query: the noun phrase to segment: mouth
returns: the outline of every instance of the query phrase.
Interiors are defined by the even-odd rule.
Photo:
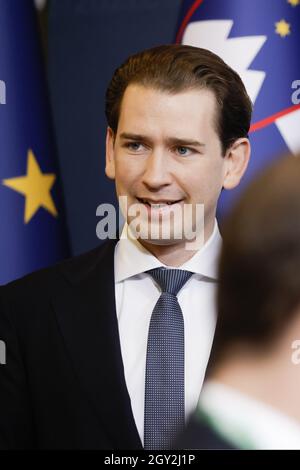
[[[173,206],[171,205],[177,204],[182,201],[182,199],[178,199],[171,201],[172,200],[161,199],[157,201],[155,201],[151,199],[146,199],[137,197],[137,199],[140,203],[152,208],[153,209],[161,209],[168,206]]]
[[[138,202],[145,205],[149,208],[153,210],[164,209],[176,204],[177,204],[183,201],[182,199],[174,200],[159,200],[155,201],[147,198],[139,198],[137,197]]]

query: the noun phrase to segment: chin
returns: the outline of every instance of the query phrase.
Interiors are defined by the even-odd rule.
[[[172,239],[149,239],[139,238],[139,241],[145,242],[150,245],[161,246],[171,246],[179,244],[184,242],[184,240]]]
[[[142,224],[140,233],[135,233],[136,238],[141,241],[147,243],[151,245],[164,246],[168,246],[180,244],[185,242],[184,233],[181,226],[173,228],[172,230],[166,230],[163,236],[162,226],[160,225],[151,226],[149,231],[149,225],[142,226],[144,225]]]

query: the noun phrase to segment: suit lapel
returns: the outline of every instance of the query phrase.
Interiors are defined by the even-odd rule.
[[[64,274],[69,282],[64,282],[60,291],[53,301],[59,324],[75,369],[81,384],[114,446],[118,449],[138,449],[142,447],[135,423],[131,407],[130,398],[126,386],[119,337],[115,303],[114,272],[114,254],[115,242],[110,241],[89,254],[74,259],[64,265]]]

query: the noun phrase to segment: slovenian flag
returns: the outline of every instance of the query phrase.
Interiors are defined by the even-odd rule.
[[[300,56],[299,52],[300,36],[300,0],[183,0],[176,42],[206,48],[219,55],[229,65],[238,72],[244,82],[254,106],[254,110],[250,134],[252,149],[251,160],[245,176],[239,187],[231,191],[223,191],[219,206],[221,215],[231,206],[239,191],[263,168],[276,158],[287,153],[296,154],[300,149]]]

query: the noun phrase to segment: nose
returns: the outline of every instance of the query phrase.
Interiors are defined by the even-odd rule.
[[[151,190],[157,190],[163,187],[170,185],[172,181],[172,176],[170,172],[169,163],[167,157],[163,151],[153,151],[147,158],[145,170],[143,176],[143,182],[146,187]]]

